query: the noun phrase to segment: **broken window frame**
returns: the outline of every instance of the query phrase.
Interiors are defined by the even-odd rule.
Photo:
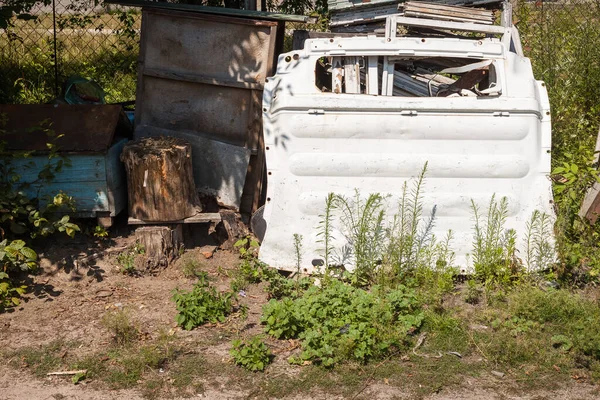
[[[442,97],[459,97],[496,98],[502,96],[503,86],[501,68],[503,68],[502,60],[491,58],[476,59],[467,57],[424,56],[353,55],[351,56],[325,56],[318,58],[315,70],[315,84],[318,90],[324,93],[374,95],[411,98]],[[430,69],[435,62],[429,62],[430,68],[424,67],[428,60],[448,60],[448,64],[456,66],[447,66],[436,71]],[[404,69],[398,67],[399,63],[411,66]],[[393,79],[389,78],[393,73]],[[482,82],[485,87],[481,87]]]

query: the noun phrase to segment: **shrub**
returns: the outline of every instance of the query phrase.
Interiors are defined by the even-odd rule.
[[[193,288],[191,292],[188,292],[176,289],[173,294],[173,298],[178,312],[176,319],[177,323],[186,330],[190,330],[207,322],[217,323],[218,322],[224,322],[227,315],[231,313],[232,309],[232,293],[218,293],[216,289],[210,286],[206,280],[201,279]]]
[[[405,342],[408,332],[418,329],[423,319],[423,315],[419,310],[415,292],[401,286],[393,290],[386,291],[376,286],[370,291],[354,287],[338,280],[333,280],[323,288],[312,286],[302,296],[294,300],[288,298],[278,302],[274,300],[265,305],[262,319],[268,333],[279,338],[299,338],[302,342],[302,352],[299,358],[294,360],[299,362],[310,361],[330,366],[343,359],[363,361],[388,353],[392,346],[402,346]]]
[[[236,340],[233,341],[230,353],[236,364],[241,366],[250,371],[263,371],[270,362],[272,357],[270,349],[265,344],[259,336],[255,336],[248,341]]]

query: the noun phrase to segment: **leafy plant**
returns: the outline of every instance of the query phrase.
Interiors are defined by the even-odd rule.
[[[103,239],[108,237],[110,235],[109,234],[106,228],[102,227],[104,226],[97,225],[96,227],[95,225],[93,236],[97,238]]]
[[[36,253],[25,240],[51,235],[62,231],[72,238],[80,228],[70,221],[69,215],[62,215],[58,213],[68,210],[74,210],[72,198],[61,192],[46,198],[30,198],[25,193],[25,189],[33,187],[39,192],[42,187],[52,181],[62,168],[69,165],[68,159],[60,156],[54,141],[62,136],[56,135],[49,125],[39,127],[47,134],[49,141],[47,145],[48,151],[46,163],[39,167],[38,177],[34,182],[22,183],[18,168],[14,166],[14,160],[23,160],[32,156],[33,152],[9,152],[6,148],[6,142],[1,140],[5,133],[6,116],[0,114],[0,274],[0,311],[8,307],[19,304],[19,297],[25,293],[27,287],[22,284],[23,274],[34,272],[38,262]]]
[[[173,293],[173,297],[178,313],[176,318],[177,324],[186,330],[190,330],[207,322],[217,323],[218,322],[224,322],[227,315],[231,313],[233,293],[218,293],[214,287],[210,286],[206,280],[200,279],[194,286],[191,292],[176,289]]]
[[[328,285],[321,288],[314,286],[308,289],[301,298],[293,299],[287,298],[280,301],[271,300],[264,308],[261,320],[266,326],[266,332],[278,338],[299,338],[302,343],[302,354],[292,362],[310,361],[329,367],[344,359],[363,361],[386,354],[394,346],[402,346],[405,342],[407,333],[418,328],[423,320],[423,314],[419,311],[418,302],[415,292],[402,286],[388,292],[376,286],[370,291],[354,287],[336,279],[332,279]]]
[[[535,210],[532,215],[526,226],[526,234],[525,238],[526,250],[526,262],[529,269],[538,270],[542,270],[548,268],[555,260],[555,252],[551,240],[553,233],[553,227],[549,215]]]
[[[233,341],[230,353],[236,364],[241,366],[250,371],[263,371],[271,361],[272,357],[270,349],[264,343],[259,336],[253,336],[250,340],[244,341],[238,339]]]
[[[0,311],[20,304],[19,297],[26,293],[27,286],[18,284],[14,285],[9,275],[9,272],[23,272],[27,273],[32,272],[37,268],[37,255],[35,251],[28,247],[24,241],[20,240],[14,240],[9,243],[8,239],[5,239],[0,242]]]
[[[508,201],[505,196],[498,202],[493,194],[490,201],[485,220],[481,213],[479,208],[472,199],[471,204],[474,222],[473,261],[476,277],[486,284],[507,284],[518,277],[521,269],[520,261],[515,257],[516,245],[516,232],[510,228],[505,230],[504,226],[508,215]]]
[[[20,297],[26,293],[27,287],[26,285],[14,286],[12,282],[10,281],[9,276],[6,272],[0,272],[0,312],[6,309],[20,304]]]
[[[133,246],[118,254],[116,259],[121,273],[130,275],[134,275],[138,272],[136,268],[135,263],[137,256],[145,253],[144,246],[136,242]]]
[[[354,286],[366,286],[374,281],[377,268],[381,263],[382,253],[385,238],[384,217],[384,197],[379,194],[370,194],[365,201],[361,199],[360,193],[356,189],[354,199],[349,199],[340,195],[335,196],[337,207],[342,213],[341,221],[347,230],[347,238],[350,249],[343,250],[339,262],[343,265],[349,262],[355,266],[352,276]],[[350,256],[353,260],[347,260]]]

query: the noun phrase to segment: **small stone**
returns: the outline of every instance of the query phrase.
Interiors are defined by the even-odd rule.
[[[501,372],[492,370],[491,373],[493,375],[497,377],[502,378],[506,375],[505,374]]]

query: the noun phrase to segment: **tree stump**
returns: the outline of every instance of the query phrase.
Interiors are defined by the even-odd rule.
[[[128,143],[124,148],[120,159],[126,164],[129,212],[130,217],[146,221],[164,222],[181,220],[199,213],[201,209],[193,178],[191,145],[182,139],[170,137],[146,138]]]
[[[183,242],[182,224],[177,224],[172,226],[147,226],[136,229],[135,234],[137,242],[144,248],[144,254],[146,269],[151,271],[161,267],[165,267],[179,255],[179,251]]]

